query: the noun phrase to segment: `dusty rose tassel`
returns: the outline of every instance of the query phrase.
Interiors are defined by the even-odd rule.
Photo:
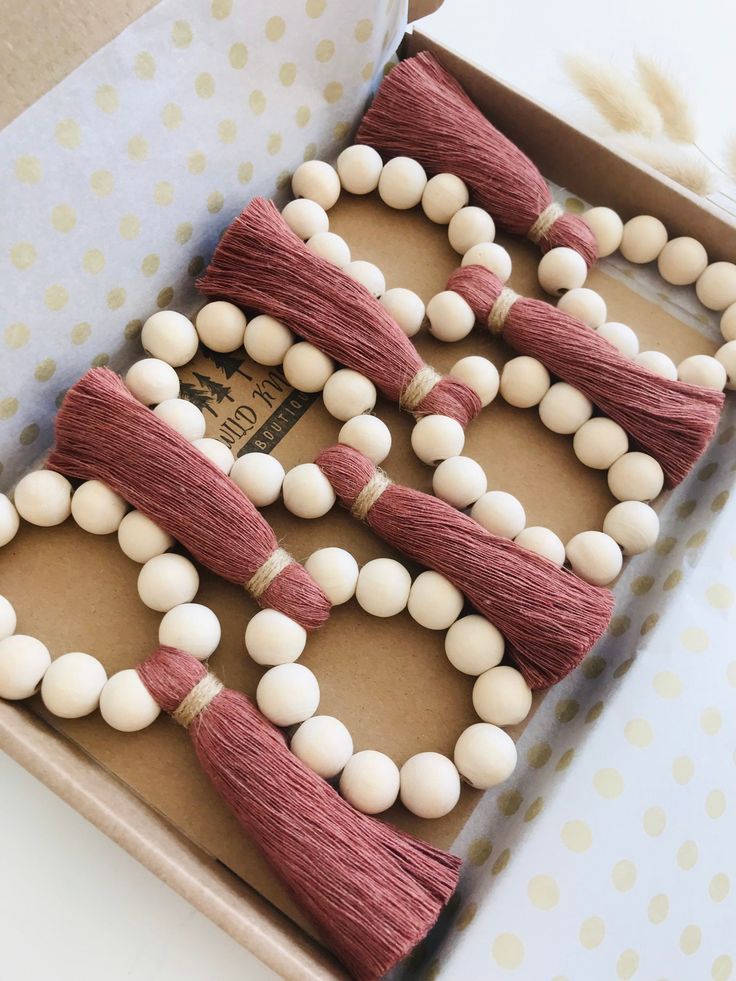
[[[362,286],[325,260],[313,254],[291,230],[271,202],[256,197],[232,223],[219,242],[210,265],[196,286],[208,296],[226,298],[245,307],[253,307],[274,317],[341,364],[367,375],[385,396],[417,415],[440,414],[452,417],[464,427],[478,414],[481,406],[476,394],[459,380],[437,375],[423,363],[415,348],[381,304]],[[410,397],[420,373],[419,398]]]
[[[495,537],[468,516],[435,497],[391,482],[362,453],[341,444],[323,450],[315,461],[328,478],[342,504],[367,523],[383,539],[414,560],[438,572],[455,584],[478,610],[497,626],[510,644],[510,654],[532,688],[545,688],[559,681],[581,661],[605,629],[612,615],[613,597],[609,590],[589,585],[571,573],[507,539]]]
[[[715,433],[724,401],[723,393],[658,376],[624,356],[608,342],[576,319],[543,301],[516,296],[508,290],[505,295],[509,302],[496,304],[505,286],[493,273],[481,266],[472,265],[458,269],[450,277],[447,288],[460,294],[469,304],[480,322],[502,337],[517,352],[537,358],[556,376],[583,392],[603,413],[621,425],[632,438],[660,462],[669,485],[676,485],[685,477],[702,454]]]
[[[115,372],[101,368],[88,371],[67,393],[56,419],[56,445],[46,466],[70,477],[103,481],[182,544],[200,563],[225,579],[246,586],[262,606],[277,609],[309,629],[317,628],[329,617],[330,602],[304,568],[279,549],[273,530],[238,487],[187,441],[132,396]]]
[[[200,764],[223,800],[256,843],[299,904],[314,922],[329,947],[358,981],[371,981],[382,977],[424,937],[455,890],[461,860],[355,810],[290,752],[283,736],[258,711],[245,695],[226,688],[194,657],[169,647],[160,647],[136,670],[155,701],[188,730]]]
[[[597,243],[588,226],[577,216],[563,213],[553,204],[548,186],[531,160],[487,120],[448,71],[428,51],[400,62],[384,80],[357,133],[358,142],[368,144],[388,156],[406,155],[419,161],[430,174],[449,172],[463,179],[471,190],[475,203],[485,208],[504,231],[530,237],[544,253],[555,246],[569,246],[579,252],[590,267],[597,260]]]

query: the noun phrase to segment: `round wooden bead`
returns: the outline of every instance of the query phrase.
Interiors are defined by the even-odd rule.
[[[323,161],[313,160],[299,164],[292,177],[292,192],[296,198],[307,198],[318,203],[323,209],[328,210],[335,204],[339,197],[341,188],[339,176],[335,169],[329,164]]]
[[[463,382],[477,394],[483,407],[491,403],[498,393],[500,380],[498,371],[493,363],[489,359],[479,356],[472,355],[461,359],[451,367],[449,375]]]
[[[441,499],[459,509],[465,508],[476,502],[487,491],[487,479],[483,468],[474,460],[468,457],[456,456],[442,461],[434,471],[432,483],[434,494]]]
[[[0,594],[0,640],[7,638],[15,632],[17,623],[16,613],[10,601],[5,597]]]
[[[45,645],[35,638],[20,634],[14,634],[0,640],[0,699],[17,700],[28,698],[35,693],[51,662],[50,654]]]
[[[19,516],[15,506],[5,494],[0,493],[0,547],[9,543],[15,536],[19,528],[20,522]]]
[[[726,389],[733,390],[736,386],[736,340],[728,342],[719,348],[715,356],[716,360],[723,366],[727,374]]]
[[[353,755],[346,764],[340,778],[339,788],[342,795],[356,810],[366,814],[376,814],[384,812],[394,804],[399,794],[400,778],[398,767],[387,755],[373,750],[363,750]]]
[[[359,573],[359,567],[354,557],[344,549],[336,547],[326,547],[313,552],[305,563],[306,570],[325,594],[333,606],[342,604],[350,600],[355,594]]]
[[[658,256],[658,269],[660,274],[665,281],[674,285],[688,285],[694,283],[700,276],[708,265],[708,259],[707,252],[700,242],[693,238],[685,236],[669,240]]]
[[[117,731],[126,732],[141,731],[154,722],[160,713],[160,708],[148,691],[135,669],[125,669],[111,676],[103,687],[99,700],[100,713],[107,724]]]
[[[439,415],[429,415],[419,419],[412,430],[411,439],[411,445],[417,457],[426,464],[432,465],[451,457],[458,456],[464,447],[465,433],[460,423],[450,417]]]
[[[232,353],[242,346],[247,320],[242,311],[235,305],[226,301],[212,301],[201,308],[196,318],[196,331],[202,343],[212,351],[220,353]]]
[[[581,578],[594,585],[605,586],[612,582],[622,569],[622,557],[621,548],[611,536],[603,532],[590,530],[577,534],[567,543],[566,554],[574,572]]]
[[[281,665],[296,661],[302,655],[307,639],[306,630],[298,623],[279,611],[272,609],[262,609],[248,621],[245,633],[245,645],[249,655],[257,663],[263,665]]]
[[[475,316],[472,309],[464,298],[454,291],[446,290],[437,294],[430,299],[426,308],[426,312],[430,325],[429,329],[433,336],[442,341],[449,342],[455,342],[467,336],[475,325]]]
[[[559,566],[563,566],[565,559],[565,549],[564,545],[557,535],[549,529],[541,526],[531,526],[522,530],[514,540],[516,544],[545,558]]]
[[[565,435],[572,435],[585,423],[591,418],[593,410],[592,402],[581,392],[566,382],[557,382],[550,387],[539,404],[539,415],[543,424],[554,433]]]
[[[722,261],[710,264],[702,273],[696,283],[696,293],[700,302],[710,310],[720,311],[724,310],[736,301],[736,264]]]
[[[362,414],[347,420],[342,427],[338,435],[338,442],[350,446],[367,456],[374,464],[378,465],[383,462],[390,452],[392,441],[391,433],[385,423],[374,415]]]
[[[45,672],[41,686],[41,697],[46,708],[55,716],[67,719],[80,718],[88,715],[98,707],[101,693],[107,679],[105,669],[98,659],[86,653],[80,652],[71,652],[63,655],[53,661]]]
[[[178,397],[180,389],[179,379],[175,369],[162,360],[154,358],[148,358],[139,361],[132,365],[125,377],[125,383],[132,395],[145,405],[155,405],[165,400]]]
[[[410,757],[400,769],[400,799],[408,810],[419,817],[427,819],[438,819],[449,813],[457,804],[460,794],[460,778],[456,767],[450,759],[438,753],[432,752],[423,752]]]
[[[471,512],[471,517],[492,534],[501,537],[513,539],[522,531],[526,523],[526,516],[525,511],[520,501],[509,493],[497,490],[487,492],[480,497],[473,506]]]
[[[118,528],[118,542],[121,549],[126,556],[135,562],[143,564],[156,556],[163,554],[175,544],[174,538],[155,524],[149,517],[138,511],[132,510],[124,516]]]
[[[285,727],[300,723],[314,715],[319,704],[320,696],[319,684],[313,673],[303,665],[295,663],[284,663],[271,668],[263,675],[257,687],[256,694],[257,705],[262,714],[275,725]]]
[[[323,391],[323,398],[325,406],[331,415],[341,421],[345,421],[373,409],[377,398],[377,392],[373,383],[363,375],[349,368],[342,368],[332,374],[326,382]]]
[[[379,298],[386,290],[386,281],[382,272],[379,267],[372,263],[364,260],[355,260],[350,262],[344,267],[343,272],[352,279],[365,287],[375,298]]]
[[[142,347],[154,358],[162,360],[174,367],[182,366],[190,361],[198,350],[198,334],[188,317],[172,310],[161,310],[149,317],[143,325],[141,332]]]
[[[606,207],[595,207],[583,213],[581,217],[591,230],[596,240],[598,256],[602,258],[610,255],[619,248],[622,240],[624,226],[622,221],[616,212]]]
[[[425,315],[425,305],[419,296],[411,290],[399,287],[387,290],[380,298],[380,302],[386,309],[402,330],[409,337],[413,337],[421,328]]]
[[[74,493],[71,502],[72,515],[78,526],[90,533],[104,535],[116,532],[127,510],[127,504],[120,496],[99,480],[89,480],[80,485]]]
[[[294,233],[304,241],[321,232],[329,231],[329,218],[324,208],[315,201],[305,198],[291,200],[282,210],[282,217]]]
[[[451,247],[463,257],[473,246],[483,243],[492,243],[495,237],[495,224],[492,218],[484,209],[473,206],[466,206],[455,212],[450,219],[448,229],[448,239]]]
[[[722,314],[720,322],[720,330],[725,341],[729,341],[736,340],[736,303],[732,303]]]
[[[398,156],[390,160],[383,166],[378,183],[378,193],[384,203],[389,207],[400,210],[408,210],[419,204],[427,182],[427,177],[423,168],[417,161],[407,157]]]
[[[25,520],[34,525],[48,527],[60,524],[68,518],[71,512],[71,500],[72,488],[70,482],[60,474],[47,470],[38,470],[25,475],[16,486],[14,496],[14,504],[18,514]]]
[[[446,173],[441,173],[432,177],[427,183],[424,189],[421,200],[422,209],[429,220],[439,225],[447,225],[455,214],[467,205],[469,200],[468,188],[462,180],[454,174]]]
[[[235,459],[231,450],[221,441],[215,438],[209,437],[204,437],[193,441],[191,445],[206,457],[224,474],[228,476],[234,465]]]
[[[494,725],[486,723],[477,723],[468,727],[457,740],[454,751],[454,763],[461,776],[472,786],[480,790],[487,790],[506,780],[514,770],[517,762],[517,750],[514,742],[504,730]]]
[[[303,341],[295,344],[288,349],[283,359],[283,371],[287,380],[295,389],[307,393],[314,393],[322,390],[326,382],[335,369],[334,363],[330,358],[308,342]]]
[[[273,366],[282,364],[288,351],[294,344],[294,336],[287,326],[274,318],[267,315],[259,315],[251,320],[246,327],[243,341],[247,354],[257,363],[268,366]]]
[[[503,283],[507,283],[512,271],[512,260],[506,249],[494,242],[482,242],[472,246],[463,256],[461,263],[461,267],[472,265],[479,265],[489,270]]]
[[[153,410],[154,414],[190,442],[204,437],[206,429],[206,422],[202,411],[192,403],[184,399],[178,398],[172,398],[159,403]]]
[[[589,288],[579,287],[567,291],[557,302],[557,308],[589,327],[594,329],[600,327],[606,320],[607,310],[605,302],[597,292]]]
[[[484,617],[477,614],[471,614],[453,622],[448,630],[445,639],[445,651],[449,661],[460,672],[473,676],[479,675],[500,663],[504,653],[505,641],[499,630]]]
[[[573,438],[573,449],[578,460],[586,466],[598,470],[606,470],[620,457],[628,451],[628,436],[621,426],[612,420],[605,417],[596,417],[589,420],[578,429]]]
[[[185,652],[202,661],[210,657],[218,647],[221,637],[221,628],[218,616],[209,608],[199,603],[184,603],[170,609],[161,620],[158,635],[159,643]]]
[[[164,553],[148,560],[141,568],[137,583],[138,593],[143,603],[151,609],[164,613],[181,604],[192,602],[199,588],[199,575],[193,563],[185,557],[174,553]]]
[[[360,570],[356,587],[356,598],[361,608],[371,615],[383,618],[394,616],[402,611],[407,605],[411,587],[411,577],[408,571],[401,563],[389,558],[377,558],[366,563]]]
[[[552,249],[543,256],[538,267],[538,278],[540,286],[549,294],[556,295],[583,286],[587,276],[587,265],[581,255],[571,248],[562,246]]]
[[[622,354],[627,357],[633,358],[639,353],[639,345],[638,336],[629,326],[619,322],[608,322],[601,325],[596,332],[598,335],[606,340],[612,345]]]
[[[428,570],[421,573],[413,582],[410,591],[407,606],[409,614],[419,625],[432,630],[445,630],[456,621],[462,610],[464,603],[464,597],[461,591],[442,575],[432,570]]]
[[[623,256],[629,261],[636,264],[644,264],[656,260],[667,243],[667,231],[663,223],[655,217],[647,215],[639,215],[626,222],[624,226],[620,249]]]
[[[677,368],[673,361],[665,354],[659,351],[645,351],[639,353],[634,356],[633,360],[638,364],[655,374],[673,381],[677,379]]]
[[[614,497],[620,501],[630,500],[643,501],[653,500],[661,492],[664,482],[664,474],[661,466],[655,458],[642,452],[628,452],[619,458],[609,469],[607,477],[609,489]]]
[[[603,531],[614,539],[623,550],[624,555],[636,555],[649,549],[656,543],[659,533],[659,520],[656,512],[647,503],[631,500],[616,504],[606,515],[603,525]]]
[[[343,150],[338,157],[336,164],[339,177],[343,188],[350,193],[360,195],[371,193],[378,187],[379,180],[383,166],[382,158],[376,150],[366,145],[353,145]]]
[[[722,392],[727,382],[727,374],[726,369],[720,361],[708,355],[702,354],[690,356],[678,364],[678,377],[680,381]]]
[[[284,505],[292,514],[305,519],[317,519],[327,514],[334,504],[336,499],[334,491],[328,480],[315,463],[304,463],[294,467],[285,474],[282,487],[282,492]]]
[[[520,356],[507,361],[502,370],[500,382],[500,392],[505,401],[518,408],[528,408],[539,404],[551,385],[550,375],[546,368],[540,361],[528,356]]]
[[[498,665],[479,675],[473,687],[472,699],[475,711],[484,722],[502,726],[518,724],[525,719],[530,710],[532,702],[532,693],[523,676],[519,671],[509,665]]]
[[[342,722],[331,716],[314,716],[301,724],[292,738],[290,746],[292,752],[307,766],[324,779],[332,779],[341,772],[353,754],[353,742],[349,730]]]
[[[280,495],[285,473],[283,466],[276,458],[269,454],[253,452],[245,454],[237,459],[230,473],[230,477],[256,507],[265,507],[275,502]]]
[[[328,262],[342,269],[350,263],[351,259],[350,248],[343,238],[332,232],[319,232],[312,236],[306,243],[307,248],[313,253]]]

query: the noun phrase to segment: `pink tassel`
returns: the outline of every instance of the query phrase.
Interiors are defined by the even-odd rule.
[[[239,489],[186,440],[133,397],[118,376],[107,368],[89,370],[67,393],[56,419],[56,445],[46,466],[70,477],[103,481],[182,544],[203,565],[225,579],[245,586],[279,546],[272,528]],[[329,617],[330,602],[303,567],[292,560],[276,576],[257,599],[263,606],[279,610],[309,629],[317,628]]]
[[[577,216],[570,214],[539,220],[552,203],[548,186],[531,160],[486,119],[457,82],[431,54],[424,52],[400,62],[384,80],[357,133],[357,141],[371,146],[388,156],[406,155],[419,161],[430,174],[449,172],[463,179],[473,194],[474,202],[487,210],[500,228],[512,234],[532,237],[543,252],[560,245],[574,248],[591,267],[597,259],[597,243],[588,226]]]
[[[678,484],[690,471],[715,434],[725,396],[712,390],[662,378],[624,356],[612,345],[576,319],[543,301],[520,297],[511,306],[503,324],[501,336],[517,352],[537,358],[555,375],[581,391],[605,414],[622,426],[635,441],[659,461],[670,486]],[[505,286],[493,273],[481,266],[471,265],[456,270],[450,277],[446,288],[460,294],[472,308],[479,322],[487,327],[492,307]]]
[[[161,646],[136,670],[155,701],[188,729],[199,763],[217,791],[343,964],[357,981],[373,981],[382,977],[424,937],[455,890],[461,860],[354,810],[323,780],[301,763],[288,749],[284,737],[258,711],[245,695],[222,687],[198,660],[180,651]]]
[[[255,308],[285,323],[291,330],[340,363],[367,376],[388,399],[401,403],[408,385],[425,366],[414,347],[382,305],[362,286],[325,260],[313,254],[291,230],[271,202],[256,197],[232,223],[219,242],[212,261],[196,286],[208,296],[226,298],[244,307]],[[407,407],[417,415],[439,414],[453,417],[464,427],[481,411],[478,397],[469,387],[455,379],[442,377],[418,403]]]
[[[495,537],[468,516],[435,497],[390,482],[382,489],[380,473],[366,457],[350,447],[337,445],[321,451],[315,461],[326,475],[342,504],[367,523],[384,540],[419,563],[442,574],[458,587],[478,610],[499,628],[511,645],[510,654],[532,688],[544,688],[561,680],[582,660],[605,629],[612,615],[613,597],[609,590],[589,585],[570,572],[507,539]],[[378,473],[377,482],[361,494]]]

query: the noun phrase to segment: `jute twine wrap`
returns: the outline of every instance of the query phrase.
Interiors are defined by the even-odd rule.
[[[207,707],[224,687],[214,674],[208,673],[196,684],[172,714],[172,718],[180,725],[186,729]]]
[[[414,411],[424,399],[441,380],[442,376],[429,365],[424,365],[409,382],[402,391],[399,400],[400,408],[410,412]]]
[[[294,561],[291,555],[282,548],[277,548],[260,567],[246,584],[245,588],[256,601],[268,588],[277,576]]]
[[[540,214],[527,233],[527,237],[532,240],[535,244],[539,244],[540,240],[548,234],[554,224],[565,212],[560,206],[553,202]]]
[[[491,309],[488,319],[488,325],[492,334],[499,334],[503,329],[506,320],[514,303],[520,298],[519,294],[509,288],[504,288],[497,298]]]
[[[375,473],[356,497],[351,508],[351,513],[357,518],[362,521],[366,520],[368,513],[392,482],[383,471],[377,469]]]

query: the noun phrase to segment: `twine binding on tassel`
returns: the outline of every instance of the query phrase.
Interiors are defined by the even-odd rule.
[[[189,692],[175,710],[171,713],[171,717],[186,730],[191,724],[209,705],[212,701],[223,689],[221,682],[211,673],[207,673]]]
[[[399,405],[401,409],[411,412],[417,409],[425,398],[441,380],[442,376],[430,365],[423,365],[404,388],[399,397]]]
[[[357,495],[350,509],[352,514],[361,521],[366,521],[369,512],[392,482],[382,470],[376,467],[376,472]]]
[[[256,571],[252,577],[245,585],[246,590],[255,600],[259,599],[272,583],[294,560],[287,551],[279,547],[274,551]]]
[[[538,246],[542,239],[548,235],[556,221],[564,215],[564,210],[556,203],[552,201],[541,213],[537,218],[527,233],[527,237]]]
[[[504,288],[499,295],[492,307],[488,319],[488,325],[493,335],[501,333],[513,305],[521,297],[516,292],[509,288]]]

